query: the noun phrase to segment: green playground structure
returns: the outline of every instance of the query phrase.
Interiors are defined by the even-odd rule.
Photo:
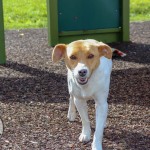
[[[106,0],[69,0],[47,0],[47,4],[48,32],[48,41],[50,46],[54,46],[58,43],[68,43],[80,39],[94,39],[108,43],[112,42],[125,41],[129,41],[129,0],[112,0],[114,1]],[[0,0],[0,64],[6,63],[5,43],[4,28],[3,9],[3,5],[2,0]]]
[[[68,43],[75,40],[80,39],[94,39],[108,43],[112,42],[123,41],[129,41],[129,0],[112,0],[114,1],[106,0],[71,0],[47,0],[48,20],[48,33],[49,45],[52,46],[56,45],[58,43]]]

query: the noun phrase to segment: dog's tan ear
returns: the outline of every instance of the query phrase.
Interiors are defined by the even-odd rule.
[[[113,58],[112,57],[112,50],[108,45],[101,42],[100,41],[98,48],[100,56],[100,57],[103,56],[109,59]]]
[[[54,48],[52,54],[52,60],[54,63],[59,61],[60,59],[64,57],[64,54],[66,50],[66,45],[64,44],[57,44]]]

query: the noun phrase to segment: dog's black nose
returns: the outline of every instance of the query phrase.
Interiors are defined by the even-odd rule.
[[[83,70],[79,70],[78,72],[81,77],[83,77],[87,74],[87,70],[85,69],[81,69]]]

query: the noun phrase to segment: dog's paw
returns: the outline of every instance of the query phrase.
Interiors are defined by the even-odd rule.
[[[99,142],[93,142],[92,145],[92,150],[102,150],[102,144]]]
[[[79,141],[82,142],[86,142],[90,141],[91,136],[90,133],[86,134],[85,133],[81,133],[81,135],[79,137]]]
[[[74,121],[76,117],[76,111],[69,112],[68,110],[68,114],[67,117],[69,120],[70,121]]]

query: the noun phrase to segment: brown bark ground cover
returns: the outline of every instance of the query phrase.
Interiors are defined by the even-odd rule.
[[[3,150],[54,150],[91,150],[92,137],[90,142],[86,144],[82,144],[77,140],[81,131],[81,122],[78,114],[75,122],[70,122],[67,120],[68,102],[68,92],[65,66],[63,62],[53,65],[51,59],[51,54],[52,48],[49,48],[47,42],[47,29],[33,29],[29,30],[18,30],[6,31],[7,64],[0,66],[0,115],[4,124],[4,132],[0,140],[0,149]],[[131,35],[130,33],[131,42],[125,43],[114,43],[110,45],[121,50],[127,54],[127,56],[123,58],[113,58],[113,69],[111,79],[110,92],[108,100],[109,106],[108,122],[104,132],[103,146],[105,150],[148,150],[150,147],[150,120],[149,116],[150,112],[150,58],[150,22],[141,22],[137,23],[130,23]],[[89,101],[89,113],[92,129],[92,134],[93,136],[95,122],[94,117],[95,113],[93,101]]]

